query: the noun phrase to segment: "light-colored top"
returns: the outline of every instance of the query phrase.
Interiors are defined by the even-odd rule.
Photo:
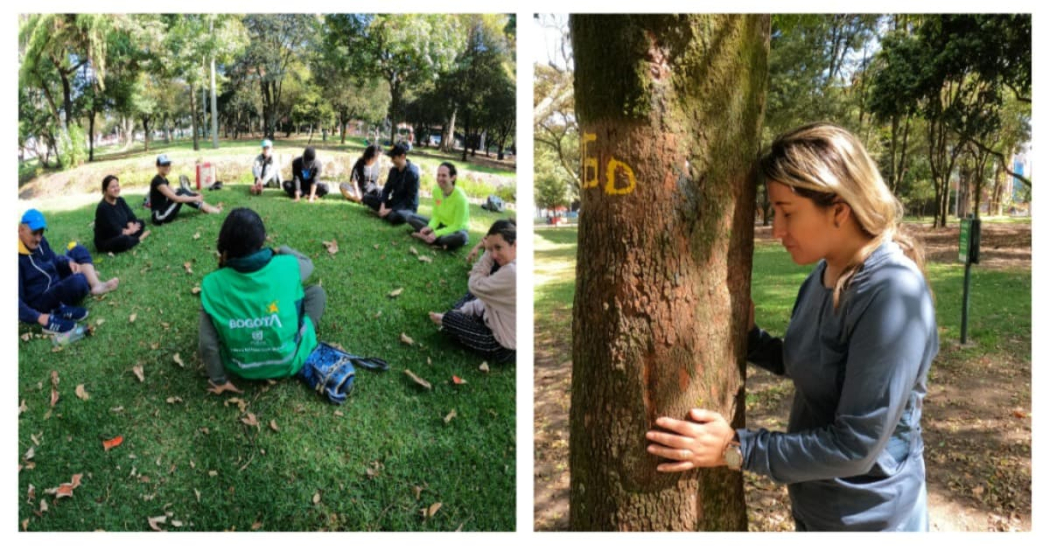
[[[505,349],[516,350],[516,260],[499,268],[498,272],[489,275],[495,262],[487,251],[476,263],[470,273],[468,285],[470,291],[477,299],[468,302],[459,309],[465,314],[482,316],[487,327],[491,329],[495,338]]]

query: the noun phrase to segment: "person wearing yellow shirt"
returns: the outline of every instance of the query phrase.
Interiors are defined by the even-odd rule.
[[[438,167],[436,178],[441,193],[435,193],[433,215],[430,219],[414,213],[408,217],[407,221],[413,228],[412,236],[425,242],[449,250],[454,250],[468,243],[469,239],[467,230],[469,226],[469,206],[466,193],[455,185],[457,171],[453,163],[445,162]]]

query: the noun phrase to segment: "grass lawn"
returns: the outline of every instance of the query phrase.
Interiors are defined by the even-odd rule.
[[[94,258],[105,278],[120,277],[120,288],[99,299],[85,299],[96,335],[58,350],[34,328],[28,340],[19,340],[19,485],[19,523],[31,531],[98,530],[150,530],[148,519],[163,516],[168,530],[366,530],[515,530],[515,366],[494,364],[488,374],[478,370],[482,360],[453,344],[428,320],[427,311],[448,309],[466,290],[468,247],[453,253],[433,251],[407,235],[406,226],[392,227],[374,218],[366,208],[330,196],[317,204],[294,204],[274,189],[250,198],[244,185],[206,193],[207,201],[254,208],[264,219],[273,245],[288,244],[312,257],[316,269],[309,282],[323,285],[329,298],[318,332],[320,340],[340,345],[351,353],[385,358],[392,368],[382,373],[358,370],[353,392],[343,406],[334,406],[296,379],[273,383],[237,380],[244,406],[206,392],[207,381],[196,353],[199,300],[190,290],[216,268],[215,243],[224,215],[206,216],[185,208],[176,222],[159,228],[131,253]],[[72,239],[91,244],[94,205],[62,212],[48,212],[48,240],[56,250]],[[477,242],[497,216],[472,206],[471,244]],[[71,498],[57,499],[44,491],[68,482],[77,473],[84,477]],[[124,197],[140,217],[148,219],[140,193]],[[430,382],[434,390],[423,389],[402,373],[407,368]],[[52,371],[58,373],[60,400],[51,408]],[[104,452],[102,441],[122,435],[124,444]],[[330,256],[320,242],[337,239],[339,252]],[[435,260],[424,264],[408,251],[410,246]],[[423,198],[420,213],[429,215],[432,202]],[[74,391],[81,384],[90,397],[81,400]],[[411,347],[398,338],[403,332],[416,341]],[[134,366],[143,366],[143,383],[133,374]],[[387,294],[399,287],[405,290],[394,299]],[[243,422],[253,413],[258,427]],[[453,374],[468,381],[453,385]]]

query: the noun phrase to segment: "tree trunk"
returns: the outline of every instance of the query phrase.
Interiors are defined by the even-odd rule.
[[[94,161],[95,125],[95,121],[96,113],[94,109],[92,109],[89,114],[88,134],[89,146],[89,163]]]
[[[191,84],[189,97],[190,99],[190,108],[192,129],[193,141],[193,150],[195,151],[199,150],[198,123],[196,114],[195,95],[195,90]]]
[[[440,148],[442,152],[448,153],[452,151],[454,147],[455,139],[454,140],[456,118],[458,109],[454,108],[448,122],[445,126],[442,136],[442,142]]]
[[[744,424],[744,383],[757,159],[766,87],[770,21],[766,15],[581,15],[570,17],[575,62],[575,99],[581,139],[583,187],[573,325],[573,363],[570,426],[570,526],[575,530],[747,530],[742,474],[723,468],[694,470],[683,474],[657,473],[658,458],[647,453],[645,435],[659,416],[682,418],[696,405],[722,413],[735,428]]]
[[[149,151],[150,136],[150,130],[149,126],[150,118],[145,116],[141,117],[144,133],[144,151],[147,152]]]

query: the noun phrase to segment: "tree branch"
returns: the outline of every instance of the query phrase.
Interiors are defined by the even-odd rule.
[[[1007,167],[1009,166],[1005,155],[1001,152],[991,149],[973,138],[968,141],[983,152],[997,157],[1000,161],[1000,163],[1004,170],[1007,174],[1020,180],[1029,188],[1031,188],[1032,184],[1031,180],[1020,174],[1014,172]]]

